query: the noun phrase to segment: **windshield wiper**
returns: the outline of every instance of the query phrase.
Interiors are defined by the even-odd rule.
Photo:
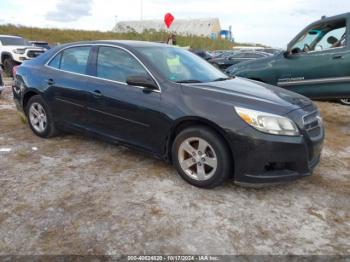
[[[202,83],[202,81],[193,79],[190,79],[186,80],[176,81],[176,83]]]
[[[222,77],[220,78],[215,79],[211,82],[224,81],[229,80],[233,78],[234,77]]]

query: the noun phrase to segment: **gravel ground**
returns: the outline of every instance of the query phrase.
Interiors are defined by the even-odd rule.
[[[334,103],[318,102],[325,121],[327,132],[322,161],[311,177],[284,185],[258,189],[238,187],[229,180],[225,185],[213,190],[204,190],[193,187],[183,181],[171,166],[121,146],[110,145],[94,139],[73,135],[66,135],[51,139],[40,139],[33,134],[13,104],[9,85],[0,99],[0,255],[11,254],[107,254],[305,254],[350,255],[350,108]]]

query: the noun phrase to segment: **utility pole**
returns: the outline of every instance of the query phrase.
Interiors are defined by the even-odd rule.
[[[143,18],[143,0],[140,0],[140,19],[142,22]]]

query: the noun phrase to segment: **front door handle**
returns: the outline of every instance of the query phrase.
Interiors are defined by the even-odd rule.
[[[333,56],[333,59],[342,59],[344,57],[341,55],[337,55]]]

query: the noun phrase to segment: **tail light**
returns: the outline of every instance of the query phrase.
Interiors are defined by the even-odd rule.
[[[16,66],[14,66],[12,71],[13,75],[14,79],[15,78],[17,70],[17,68],[20,66],[18,65]]]

